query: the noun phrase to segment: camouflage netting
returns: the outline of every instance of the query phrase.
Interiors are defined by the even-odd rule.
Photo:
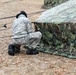
[[[44,9],[54,7],[58,5],[67,1],[69,0],[44,0],[44,6],[43,4],[42,8],[46,8]]]
[[[35,22],[36,31],[38,29],[42,32],[43,36],[41,42],[40,41],[40,46],[39,50],[47,53],[51,53],[53,54],[60,55],[71,58],[76,58],[76,0],[69,0],[71,1],[67,1],[67,2],[62,4],[58,6],[48,10],[42,13],[42,14]]]

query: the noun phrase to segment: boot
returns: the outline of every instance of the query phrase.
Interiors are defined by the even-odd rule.
[[[39,51],[37,49],[33,49],[32,52],[32,54],[39,54]]]
[[[14,50],[14,45],[12,44],[11,43],[8,47],[8,54],[12,56],[14,56],[15,55]]]
[[[20,46],[22,45],[14,45],[15,49],[14,51],[15,53],[19,53],[20,51]]]
[[[39,54],[39,51],[35,49],[27,49],[26,54],[28,55],[32,55]]]

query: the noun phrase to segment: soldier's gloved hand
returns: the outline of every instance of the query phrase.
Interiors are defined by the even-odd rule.
[[[40,31],[40,28],[36,28],[35,31]]]

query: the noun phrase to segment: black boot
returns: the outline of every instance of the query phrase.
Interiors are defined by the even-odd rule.
[[[12,44],[11,43],[8,47],[8,54],[12,56],[14,56],[15,55],[14,50],[14,45]]]
[[[37,49],[33,49],[32,52],[32,54],[39,54],[39,51]]]
[[[39,54],[39,51],[35,49],[27,49],[26,54],[28,55],[32,55]]]
[[[20,51],[20,46],[22,45],[14,45],[15,49],[14,51],[15,53],[19,53]]]

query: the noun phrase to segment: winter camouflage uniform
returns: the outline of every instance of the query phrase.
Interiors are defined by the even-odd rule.
[[[12,40],[13,44],[24,45],[28,46],[30,48],[36,48],[36,47],[39,43],[42,36],[41,32],[37,31],[39,32],[34,32],[34,31],[31,24],[30,20],[27,18],[22,14],[13,22],[12,36]]]

